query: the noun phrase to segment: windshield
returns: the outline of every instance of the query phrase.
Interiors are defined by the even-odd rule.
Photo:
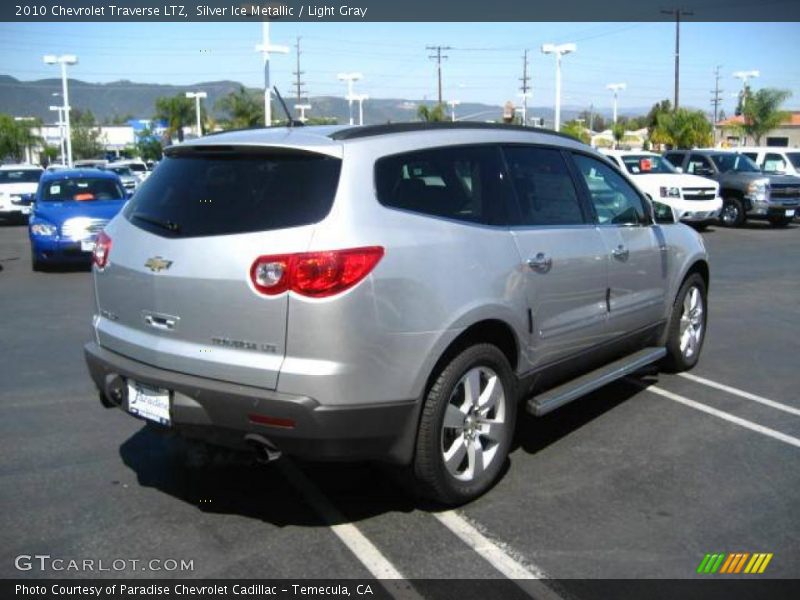
[[[138,172],[146,172],[146,166],[140,163],[133,163],[129,165],[130,170]]]
[[[743,154],[738,153],[715,154],[710,156],[720,172],[727,172],[731,171],[738,172],[761,172],[761,169],[749,158]]]
[[[107,169],[121,176],[133,176],[131,169],[127,167],[110,167]]]
[[[43,201],[85,201],[125,199],[125,193],[115,180],[106,178],[75,178],[47,182],[42,191],[41,197]]]
[[[671,164],[661,156],[643,155],[626,155],[620,157],[624,164],[628,172],[634,175],[653,174],[673,174],[677,172]]]
[[[39,180],[43,171],[34,169],[21,169],[17,170],[9,169],[0,170],[0,184],[13,183],[37,183]]]
[[[786,155],[791,163],[796,169],[800,169],[800,152],[787,152]]]

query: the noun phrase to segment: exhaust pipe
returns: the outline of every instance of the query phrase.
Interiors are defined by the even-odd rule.
[[[246,435],[244,439],[247,444],[255,451],[258,462],[265,464],[276,460],[280,458],[282,454],[274,444],[259,434],[251,433]]]

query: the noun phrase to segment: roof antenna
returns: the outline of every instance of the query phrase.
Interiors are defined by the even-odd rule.
[[[273,89],[286,115],[288,123],[288,127],[302,126],[305,124],[300,121],[295,120],[291,115],[286,104],[277,88],[277,86],[273,86]]]

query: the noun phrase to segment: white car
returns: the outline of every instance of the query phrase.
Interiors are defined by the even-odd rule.
[[[0,219],[18,219],[25,218],[30,212],[30,203],[25,201],[25,196],[34,195],[38,188],[39,180],[44,170],[40,167],[33,165],[21,164],[15,165],[0,165]]]
[[[701,229],[717,219],[723,204],[722,199],[719,195],[719,184],[710,179],[680,172],[661,156],[652,152],[636,151],[603,150],[602,152],[628,175],[638,187],[654,200],[670,206],[675,212],[676,218]]]
[[[141,182],[145,180],[149,176],[150,172],[145,162],[141,160],[132,159],[128,160],[120,160],[109,164],[108,167],[128,167],[139,180]]]
[[[742,147],[734,149],[745,155],[756,163],[765,173],[800,176],[800,148],[774,147]]]

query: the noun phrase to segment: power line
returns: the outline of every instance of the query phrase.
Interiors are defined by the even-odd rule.
[[[438,85],[438,103],[442,105],[442,78],[441,61],[449,57],[445,55],[442,55],[442,51],[452,49],[451,47],[438,45],[439,46],[426,46],[427,50],[437,51],[435,55],[429,55],[428,59],[435,59],[437,63]]]

